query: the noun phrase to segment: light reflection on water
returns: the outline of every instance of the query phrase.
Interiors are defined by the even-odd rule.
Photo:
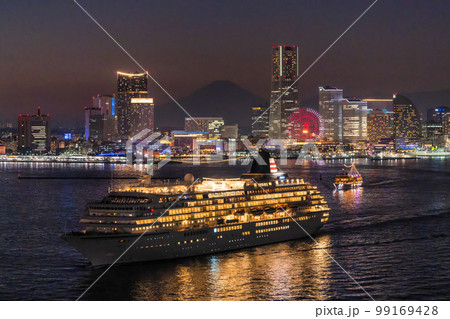
[[[327,255],[331,255],[378,300],[421,299],[449,299],[450,257],[450,204],[448,198],[450,183],[450,160],[437,160],[372,162],[365,160],[357,161],[356,165],[364,180],[363,188],[333,193],[332,180],[342,167],[342,161],[329,161],[323,166],[307,163],[299,167],[291,164],[284,169],[291,175],[303,177],[319,187],[332,209],[329,221],[315,237],[326,251],[307,239],[269,245],[237,251],[170,261],[119,266],[115,266],[94,286],[85,299],[100,300],[301,300],[356,299],[367,300],[367,297]],[[111,180],[23,180],[18,184],[17,175],[79,175],[110,176],[110,165],[90,164],[0,163],[0,181],[2,185],[0,213],[0,299],[55,299],[74,300],[105,270],[90,268],[83,257],[59,238],[64,229],[74,229],[85,210],[86,203],[101,199],[110,185]],[[228,167],[168,165],[156,174],[167,177],[182,176],[188,171],[196,176],[232,177],[246,171],[246,167]],[[133,171],[122,165],[114,165],[114,176],[126,175]]]
[[[117,278],[126,273],[140,274],[138,276],[127,277],[131,299],[142,300],[219,300],[223,299],[232,300],[294,300],[298,299],[323,300],[330,298],[329,292],[331,283],[331,260],[324,250],[330,253],[330,237],[325,235],[319,238],[320,246],[326,249],[320,249],[317,244],[308,243],[309,249],[297,249],[298,243],[292,242],[273,245],[269,250],[261,247],[233,252],[201,257],[151,264],[144,264],[119,267],[111,271],[111,278]],[[96,293],[108,288],[100,283]],[[164,273],[161,277],[161,272],[164,267]]]
[[[363,195],[364,189],[364,185],[361,187],[352,189],[344,190],[335,190],[333,191],[333,195],[338,198],[338,201],[344,206],[346,206],[349,211],[352,211],[353,209],[357,209],[361,201],[361,199]]]

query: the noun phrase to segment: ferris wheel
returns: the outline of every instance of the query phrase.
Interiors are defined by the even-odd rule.
[[[323,118],[317,111],[311,108],[301,108],[291,114],[289,118],[288,117],[287,128],[289,133],[289,137],[298,141],[316,141],[322,137],[324,132]]]

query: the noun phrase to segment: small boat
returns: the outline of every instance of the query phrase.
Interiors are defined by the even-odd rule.
[[[335,189],[337,190],[350,189],[357,188],[361,186],[363,182],[363,180],[361,176],[357,170],[353,162],[352,165],[348,166],[344,165],[344,167],[342,171],[342,174],[336,176],[334,184]],[[349,168],[349,169],[348,173],[345,172],[345,168]]]

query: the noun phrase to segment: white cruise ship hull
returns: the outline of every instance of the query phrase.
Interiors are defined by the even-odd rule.
[[[321,211],[309,214],[301,220],[293,221],[290,217],[286,217],[270,220],[270,225],[266,221],[224,225],[210,228],[194,229],[177,232],[153,233],[146,233],[134,244],[141,234],[117,234],[91,235],[65,234],[63,238],[86,257],[95,266],[107,266],[115,263],[127,263],[164,260],[188,257],[215,253],[251,247],[302,238],[316,233],[322,226],[327,218],[323,215],[329,211]],[[132,247],[124,254],[125,249]],[[224,226],[230,229],[224,231]]]

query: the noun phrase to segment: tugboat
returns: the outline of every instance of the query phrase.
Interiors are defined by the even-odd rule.
[[[357,188],[361,186],[363,182],[363,179],[357,170],[353,162],[352,165],[348,166],[344,165],[344,167],[342,170],[342,174],[336,176],[334,184],[335,189],[337,190],[352,189]],[[349,168],[349,169],[348,173],[345,172],[345,168]]]

